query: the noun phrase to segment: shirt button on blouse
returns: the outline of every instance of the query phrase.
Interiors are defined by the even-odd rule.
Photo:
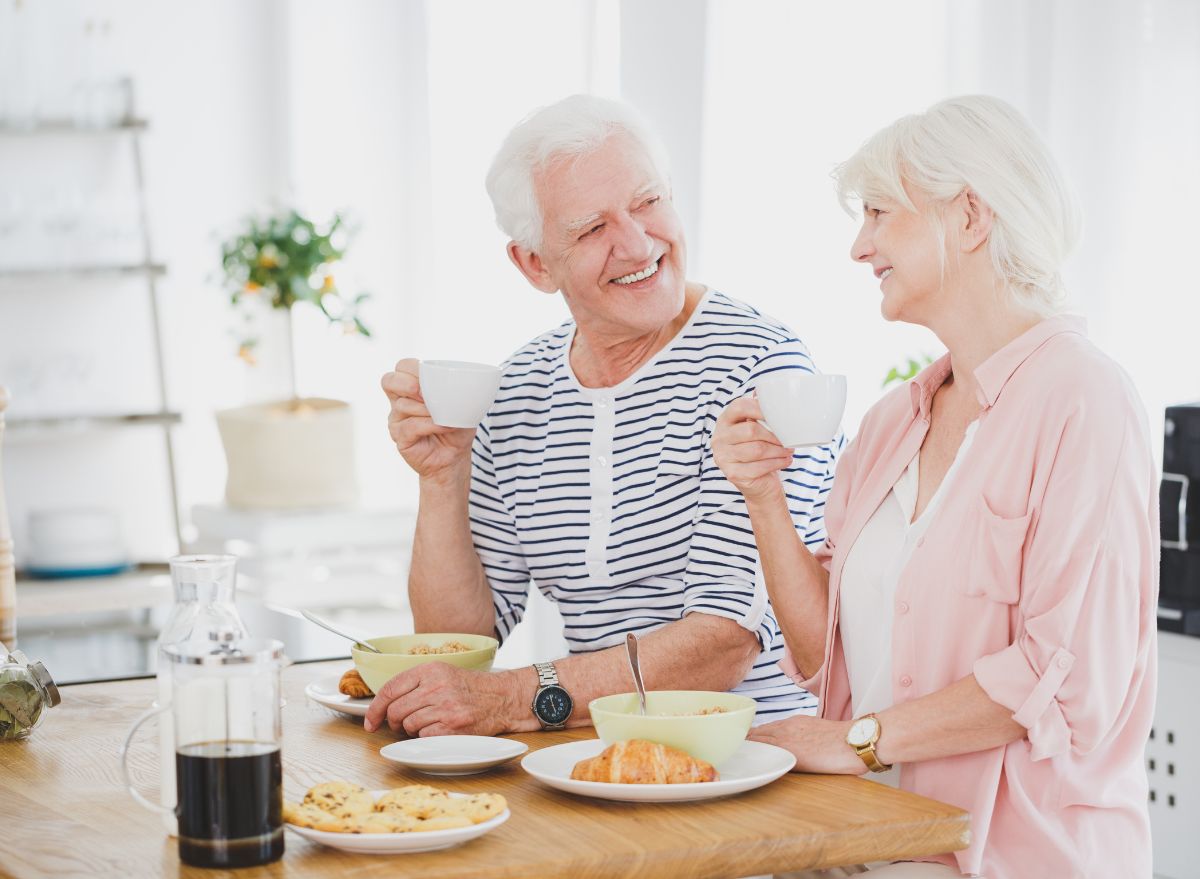
[[[1065,657],[1061,657],[1057,660],[1057,664],[1060,669],[1067,669],[1070,665],[1070,660]]]
[[[909,607],[908,603],[902,601],[898,604],[897,609],[900,614],[905,614],[909,611]]]
[[[911,685],[912,681],[911,677],[907,675],[903,675],[899,680],[900,684],[904,687],[908,687]]]

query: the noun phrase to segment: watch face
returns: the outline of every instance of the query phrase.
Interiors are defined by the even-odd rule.
[[[535,698],[534,711],[538,718],[546,725],[556,725],[565,723],[572,711],[573,701],[565,689],[559,686],[550,685],[540,690]]]
[[[876,732],[877,728],[877,721],[871,717],[864,717],[854,722],[847,735],[847,741],[854,746],[864,746],[870,743]]]

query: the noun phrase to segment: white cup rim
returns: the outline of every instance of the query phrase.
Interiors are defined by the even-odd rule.
[[[421,366],[428,366],[443,369],[449,369],[465,371],[488,372],[497,371],[499,367],[489,364],[477,362],[450,360],[420,360]]]

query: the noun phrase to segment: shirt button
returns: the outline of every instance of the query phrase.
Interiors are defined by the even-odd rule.
[[[608,466],[608,460],[606,456],[602,455],[596,456],[596,460],[599,466],[604,467]]]
[[[1066,657],[1061,657],[1057,660],[1057,664],[1060,669],[1067,669],[1070,665],[1070,660]]]
[[[596,400],[595,404],[597,408],[602,409],[606,409],[609,404],[607,399],[601,399]]]
[[[912,682],[911,676],[905,675],[900,678],[900,684],[904,687],[909,687]]]
[[[905,602],[900,602],[897,609],[900,614],[906,614],[909,610],[909,605]]]

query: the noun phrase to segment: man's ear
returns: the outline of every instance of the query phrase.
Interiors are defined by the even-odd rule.
[[[550,294],[557,292],[559,288],[552,278],[539,254],[514,241],[510,241],[507,246],[507,251],[509,258],[531,285],[542,292]]]
[[[992,210],[973,189],[967,188],[956,197],[955,205],[961,212],[959,216],[960,225],[959,232],[960,249],[964,252],[972,252],[983,246],[989,238],[994,218]]]

